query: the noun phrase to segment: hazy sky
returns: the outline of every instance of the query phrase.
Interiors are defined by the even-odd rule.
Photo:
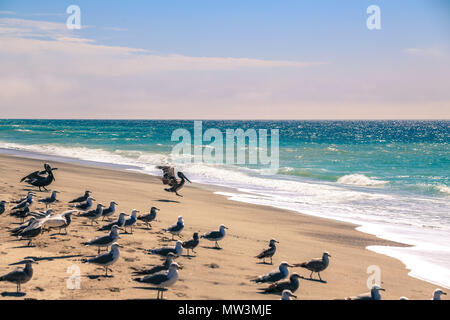
[[[326,1],[242,0],[72,1],[40,1],[0,0],[0,118],[58,118],[273,119],[450,119],[450,6],[447,0]],[[66,7],[76,3],[81,9],[81,30],[69,30],[66,26]],[[367,6],[377,4],[381,10],[381,30],[367,30]]]

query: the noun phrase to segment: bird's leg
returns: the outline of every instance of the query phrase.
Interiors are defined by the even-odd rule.
[[[320,281],[323,281],[320,276],[320,272],[318,272],[318,274]]]
[[[310,275],[310,279],[312,279],[313,270]]]
[[[105,269],[106,273],[105,275],[108,276],[108,268],[106,265]]]
[[[161,300],[163,300],[163,293],[164,293],[163,289],[161,289]]]
[[[98,247],[98,254],[100,254],[100,247]]]
[[[176,195],[180,197],[184,197],[183,196],[179,194],[175,191]]]
[[[272,257],[270,258],[271,260],[271,264],[273,264]]]

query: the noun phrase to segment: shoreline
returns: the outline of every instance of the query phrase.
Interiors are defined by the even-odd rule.
[[[300,299],[337,299],[367,291],[366,282],[369,275],[365,269],[371,265],[379,265],[383,271],[382,282],[388,290],[384,296],[389,299],[397,299],[404,294],[412,299],[428,299],[436,286],[409,276],[404,264],[397,259],[369,251],[366,247],[372,245],[389,245],[398,247],[402,244],[378,238],[356,230],[357,225],[312,216],[266,206],[230,201],[226,197],[217,195],[207,186],[189,185],[183,189],[183,198],[177,199],[164,191],[157,177],[127,170],[108,169],[60,162],[56,165],[62,168],[56,175],[55,189],[62,189],[64,201],[80,193],[81,179],[101,188],[103,194],[100,198],[108,199],[108,194],[114,194],[116,198],[121,197],[119,211],[126,207],[128,215],[132,207],[142,211],[149,209],[151,201],[139,201],[136,195],[146,196],[146,189],[159,196],[158,200],[166,200],[157,205],[164,211],[170,212],[170,219],[164,219],[164,223],[156,223],[154,230],[169,226],[182,211],[189,231],[184,232],[185,237],[189,237],[192,230],[199,229],[203,232],[216,228],[224,219],[230,226],[230,233],[223,242],[223,253],[233,253],[228,262],[227,256],[214,254],[214,250],[199,248],[198,257],[190,259],[180,258],[182,264],[192,264],[199,259],[203,268],[215,260],[219,265],[218,269],[208,267],[197,275],[192,270],[180,271],[180,281],[169,290],[169,298],[200,299],[277,299],[277,296],[257,294],[257,289],[265,286],[251,284],[248,279],[271,270],[276,266],[260,265],[252,257],[267,245],[268,237],[275,237],[280,241],[279,252],[274,259],[274,265],[283,260],[294,263],[321,255],[322,250],[328,250],[335,258],[331,260],[330,266],[321,276],[329,281],[325,288],[311,281],[301,280],[301,286],[298,292]],[[22,168],[14,174],[20,176],[20,172],[34,171],[42,165],[42,161],[1,154],[1,164]],[[117,294],[107,293],[105,299],[151,297],[154,292],[128,292],[128,287]],[[136,192],[123,196],[108,185],[112,180],[104,175],[117,177],[125,185]],[[170,292],[183,285],[191,286],[193,282],[205,290],[184,295],[174,295]],[[156,236],[146,248],[167,244],[167,235],[160,232],[152,233],[152,237]],[[217,294],[210,289],[217,290],[218,284],[227,284],[233,288],[230,292]],[[55,297],[63,299],[69,298],[68,294],[78,298],[87,299],[80,293],[69,292]],[[24,193],[23,185],[12,184],[8,186],[16,193]],[[154,258],[134,249],[129,249],[139,253],[138,260],[154,260]],[[128,268],[128,275],[119,276],[129,287],[131,274]],[[59,184],[68,178],[72,183],[64,191]],[[217,281],[204,279],[215,275],[215,270],[225,272],[225,275],[216,275]],[[79,250],[93,253],[90,249],[80,248],[74,243],[69,250]],[[296,268],[290,271],[306,276],[305,270]],[[94,236],[91,230],[80,236],[87,239]],[[12,241],[9,236],[3,235],[2,243]],[[45,246],[53,246],[50,239],[45,239]],[[139,235],[139,242],[144,243],[145,235]],[[40,299],[46,298],[46,291],[38,295]],[[134,189],[133,184],[136,180],[141,188]],[[186,273],[196,280],[185,280]],[[5,222],[5,213],[0,219],[0,224]],[[2,185],[1,196],[7,195]],[[76,218],[75,224],[82,222],[80,218]],[[96,188],[91,188],[94,193],[100,193]],[[1,257],[12,257],[9,252]],[[353,261],[362,261],[356,267]],[[213,222],[208,220],[214,212]],[[2,265],[0,271],[4,272],[6,266]],[[277,223],[274,228],[273,221],[275,216]],[[168,199],[179,203],[164,202]],[[136,262],[136,257],[127,258]],[[238,265],[245,260],[244,267]],[[37,193],[41,198],[45,193]],[[347,269],[355,271],[351,275]],[[126,293],[129,297],[123,296],[122,291]],[[6,252],[2,244],[1,251]],[[160,219],[166,218],[161,214]],[[60,206],[64,208],[63,201]]]

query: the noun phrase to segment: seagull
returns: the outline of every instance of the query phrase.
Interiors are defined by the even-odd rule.
[[[296,298],[298,297],[296,296],[289,290],[283,290],[281,300],[291,300],[291,297]]]
[[[56,199],[57,192],[58,193],[60,192],[58,191],[53,191],[50,197],[47,197],[43,199],[38,200],[38,202],[44,203],[46,206],[47,209],[49,205],[59,200]]]
[[[154,219],[155,221],[157,211],[159,211],[161,210],[155,207],[153,207],[150,209],[150,213],[147,214],[139,217],[137,219],[142,221],[146,223],[148,229],[150,229],[151,226],[150,221],[151,223]]]
[[[108,266],[109,266],[115,263],[118,259],[120,254],[119,249],[119,244],[115,243],[114,242],[111,246],[111,251],[107,253],[102,254],[92,258],[84,260],[83,263],[90,263],[105,267],[105,276],[108,276],[107,272],[108,270]]]
[[[178,172],[177,175],[180,179],[180,180],[176,179],[174,172],[175,171],[174,167],[166,166],[157,166],[157,169],[161,169],[163,172],[163,179],[162,177],[163,184],[168,185],[171,187],[163,189],[168,192],[173,192],[178,196],[183,197],[178,192],[184,185],[187,180],[190,184],[191,182],[182,172]]]
[[[294,293],[299,287],[300,281],[299,283],[300,275],[296,273],[294,273],[290,275],[289,280],[277,282],[264,289],[262,289],[264,294],[265,293],[274,293],[278,294],[283,292],[284,290],[288,290],[292,293]]]
[[[10,213],[11,216],[14,216],[18,218],[22,218],[22,223],[26,217],[30,214],[30,208],[29,210],[30,204],[26,202],[25,207],[24,207],[21,209],[19,209]]]
[[[385,291],[385,289],[377,285],[373,285],[370,292],[361,294],[357,296],[347,297],[346,300],[381,300],[381,296],[379,291]]]
[[[294,267],[300,267],[305,268],[311,271],[310,278],[311,279],[314,272],[318,273],[318,274],[320,281],[323,281],[320,276],[320,272],[324,271],[328,266],[329,264],[329,257],[332,257],[331,256],[328,252],[324,252],[322,256],[322,258],[318,258],[310,260],[310,261],[297,264],[294,264]]]
[[[24,197],[17,200],[10,201],[13,203],[18,204],[22,202],[23,202],[28,199],[29,195],[31,194],[35,195],[33,191],[30,191],[26,194],[28,195]]]
[[[135,275],[147,275],[166,270],[168,270],[173,261],[173,259],[177,257],[174,253],[170,252],[169,252],[163,264],[155,266],[150,269],[139,271],[134,272]]]
[[[79,203],[87,201],[87,199],[91,196],[89,195],[93,192],[86,190],[84,195],[75,199],[74,199],[68,203]]]
[[[104,209],[102,215],[102,220],[103,222],[105,218],[114,215],[114,214],[116,210],[115,206],[118,205],[115,201],[111,201],[109,207]]]
[[[5,212],[6,208],[5,205],[7,202],[3,200],[1,201],[0,202],[0,215],[1,215]]]
[[[97,220],[96,222],[95,220],[102,216],[104,206],[101,204],[97,204],[97,206],[95,210],[88,211],[78,215],[80,217],[85,217],[91,220],[92,224],[92,226],[94,222],[98,224]]]
[[[193,250],[198,246],[199,242],[199,236],[197,232],[195,232],[192,239],[184,242],[182,244],[183,248],[187,249],[187,253],[189,256],[189,250],[192,250],[193,253],[197,253]]]
[[[12,283],[16,283],[17,287],[17,293],[21,292],[21,284],[27,283],[32,277],[33,275],[33,271],[32,264],[37,262],[31,260],[25,260],[25,267],[23,268],[19,268],[7,274],[0,277],[0,281],[7,281]]]
[[[264,283],[269,282],[271,283],[279,281],[284,279],[288,276],[289,272],[288,267],[292,267],[292,265],[289,265],[286,261],[282,261],[277,269],[275,269],[269,273],[264,275],[262,275],[255,279],[251,280],[251,281],[259,283]]]
[[[178,269],[182,269],[176,262],[172,262],[170,266],[168,271],[161,271],[153,274],[138,278],[135,278],[134,280],[141,283],[151,284],[157,287],[157,299],[163,299],[163,289],[172,285],[177,281],[178,277]],[[161,291],[161,296],[159,295]]]
[[[22,230],[18,235],[19,239],[24,239],[29,240],[27,246],[31,246],[33,238],[34,238],[38,236],[42,233],[42,223],[38,220],[37,220],[33,223],[32,223],[27,227]]]
[[[433,292],[433,296],[432,300],[441,300],[441,295],[447,295],[447,293],[442,291],[441,289],[437,289]]]
[[[181,238],[180,234],[181,232],[184,228],[184,222],[182,216],[179,216],[177,222],[171,226],[166,229],[163,229],[163,231],[170,232],[172,235],[172,240],[174,240],[174,235],[179,235]]]
[[[183,251],[182,242],[179,240],[178,239],[175,246],[167,247],[163,247],[150,250],[150,254],[156,254],[161,256],[166,257],[171,253],[175,254],[177,256],[183,255],[182,254]]]
[[[266,258],[270,258],[271,262],[270,264],[273,264],[272,259],[272,258],[276,251],[276,247],[275,243],[279,243],[280,242],[274,239],[271,239],[269,243],[269,248],[268,248],[264,250],[258,255],[254,258],[263,259],[263,263],[267,263],[265,261]]]
[[[118,225],[113,225],[109,234],[109,235],[102,236],[95,239],[93,239],[87,242],[82,243],[83,245],[90,246],[94,246],[98,247],[98,254],[100,254],[100,248],[105,246],[108,251],[108,247],[114,243],[115,243],[117,239],[119,239],[118,229]]]
[[[117,220],[113,222],[103,226],[104,227],[99,228],[98,231],[102,231],[111,230],[111,228],[114,226],[118,226],[116,227],[121,228],[124,226],[125,222],[125,220],[126,214],[122,212],[123,213],[120,213],[118,220]]]
[[[31,217],[28,221],[24,223],[10,231],[11,235],[16,236],[22,231],[36,221],[38,220],[34,217]]]
[[[73,207],[80,210],[89,210],[92,206],[92,201],[94,201],[96,200],[91,197],[88,197],[86,201],[76,205],[71,206]]]
[[[203,238],[204,238],[210,241],[215,241],[215,246],[216,248],[220,248],[219,244],[218,246],[218,241],[222,240],[225,236],[225,229],[229,229],[224,225],[223,224],[219,226],[219,231],[213,231],[206,233],[200,237]]]
[[[136,215],[139,211],[135,209],[133,209],[131,214],[130,218],[126,219],[124,225],[125,233],[129,233],[126,230],[127,227],[130,227],[131,229],[131,233],[133,233],[133,226],[136,222],[137,220]]]
[[[53,173],[54,170],[57,170],[57,168],[51,168],[51,167],[47,162],[44,166],[45,170],[43,171],[36,171],[26,176],[21,179],[21,182],[25,181],[27,183],[33,186],[39,187],[39,191],[41,191],[42,187],[45,191],[49,191],[45,188],[48,186],[55,180]],[[47,176],[43,176],[46,172]]]
[[[61,233],[61,229],[65,228],[65,234],[67,234],[67,227],[71,224],[72,218],[71,220],[71,215],[77,211],[71,210],[64,212],[60,214],[54,215],[47,218],[44,218],[45,220],[43,224],[44,225],[49,229],[54,229],[58,228],[59,229],[59,233]]]
[[[34,193],[28,193],[28,194],[25,200],[21,202],[11,209],[14,210],[21,209],[25,207],[27,204],[31,206],[32,205],[34,201],[33,200]]]

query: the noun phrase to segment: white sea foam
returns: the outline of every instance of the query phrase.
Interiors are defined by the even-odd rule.
[[[349,174],[351,175],[347,175],[340,177],[337,181],[337,183],[352,185],[365,186],[380,186],[384,185],[388,183],[388,181],[378,180],[374,178],[370,178],[362,174]]]

